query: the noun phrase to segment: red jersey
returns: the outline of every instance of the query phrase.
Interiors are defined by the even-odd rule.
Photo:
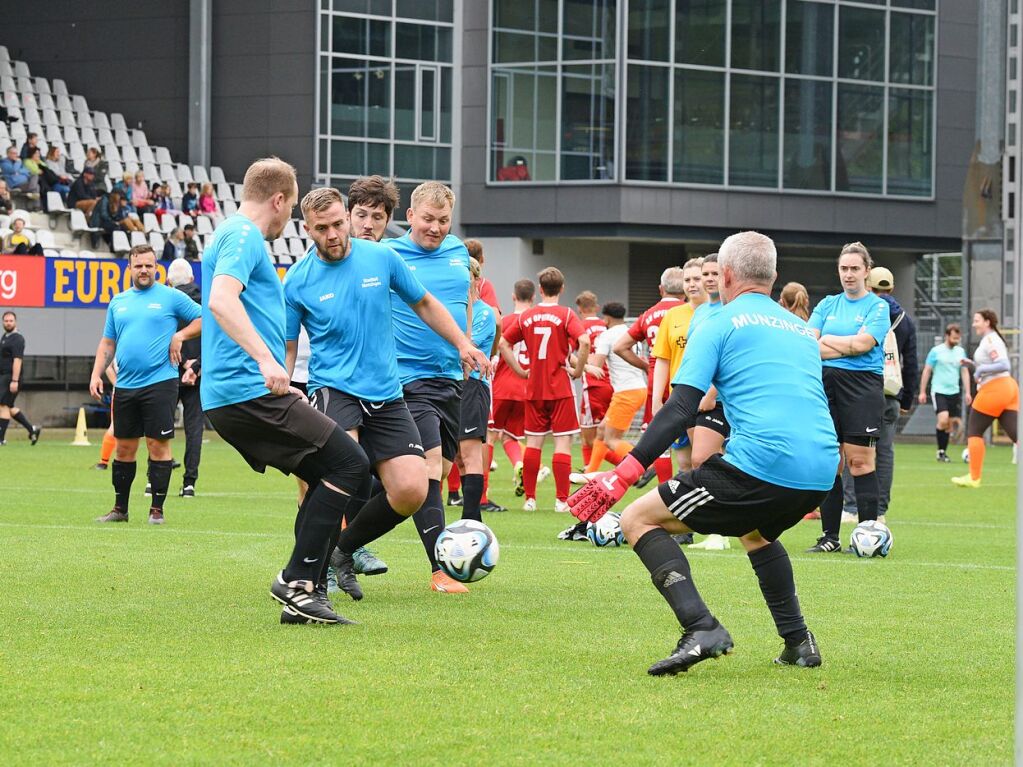
[[[531,364],[526,388],[527,400],[552,400],[574,396],[572,383],[566,367],[573,340],[586,335],[586,329],[576,314],[567,307],[555,304],[540,304],[518,315],[518,321],[502,332],[505,340],[513,344],[524,341]]]
[[[581,321],[586,329],[590,342],[591,353],[595,347],[597,338],[608,328],[605,323],[599,316],[581,317]],[[584,377],[585,387],[592,389],[611,388],[609,381],[609,375],[606,363],[604,364],[604,379],[599,379],[586,372]]]
[[[665,297],[641,314],[629,328],[628,333],[635,341],[647,343],[649,358],[649,350],[653,348],[661,321],[665,315],[670,309],[683,303],[682,299],[671,297]],[[654,365],[650,364],[648,371],[648,390],[652,391],[654,370]]]
[[[500,314],[500,307],[493,284],[486,277],[481,277],[479,285],[479,295],[480,299],[493,308]]]
[[[499,356],[492,382],[492,397],[496,400],[505,400],[526,401],[526,379],[520,378]],[[525,343],[520,341],[513,345],[513,350],[520,366],[528,371],[530,366],[530,362]],[[510,327],[518,324],[520,313],[502,316],[502,335],[506,335]]]

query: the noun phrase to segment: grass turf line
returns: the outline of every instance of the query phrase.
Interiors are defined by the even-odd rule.
[[[335,600],[339,610],[362,625],[346,628],[281,627],[266,589],[290,550],[293,481],[278,474],[255,476],[232,450],[215,439],[205,446],[197,499],[169,498],[164,528],[145,525],[144,471],[138,472],[128,526],[92,524],[113,503],[108,473],[88,471],[97,449],[69,448],[67,434],[48,430],[34,449],[16,435],[0,453],[5,488],[0,497],[0,569],[8,586],[0,597],[0,660],[3,682],[0,746],[6,763],[392,763],[599,764],[620,763],[815,764],[876,762],[1009,764],[1012,757],[1015,471],[1006,448],[990,449],[981,491],[953,488],[947,477],[966,472],[964,464],[938,465],[927,446],[898,446],[891,524],[895,548],[887,561],[859,561],[849,555],[804,556],[820,528],[809,521],[786,533],[805,614],[821,645],[826,665],[817,671],[773,667],[780,644],[742,550],[690,553],[695,581],[736,642],[735,654],[674,679],[649,679],[645,668],[671,651],[679,634],[672,616],[629,549],[607,550],[553,539],[571,518],[553,513],[553,481],[540,484],[539,513],[520,512],[503,454],[490,492],[510,513],[484,516],[502,542],[502,562],[465,597],[431,594],[422,548],[411,527],[402,527],[372,547],[392,568],[387,575],[362,579],[365,601]]]

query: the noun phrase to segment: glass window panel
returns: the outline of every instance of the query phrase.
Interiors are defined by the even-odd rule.
[[[775,72],[779,69],[781,9],[781,0],[732,0],[732,21],[731,66],[736,68]]]
[[[390,130],[389,100],[390,96],[390,63],[377,63],[356,59],[334,58],[332,64],[331,111],[331,132],[336,135],[362,136],[381,138],[389,138]]]
[[[390,43],[391,22],[344,16],[335,16],[333,22],[333,52],[358,55],[391,56]]]
[[[584,66],[564,66],[562,84],[561,179],[614,179],[615,68],[614,64],[597,64]]]
[[[667,181],[669,128],[668,102],[670,69],[658,67],[629,65],[627,80],[627,103],[625,148],[626,178],[636,180]]]
[[[392,0],[334,0],[334,11],[362,13],[390,16],[392,8]]]
[[[396,144],[394,148],[394,175],[400,177],[411,177],[437,179],[447,179],[450,175],[450,148],[438,147]]]
[[[326,134],[330,133],[331,104],[330,89],[331,65],[331,59],[326,56],[321,56],[319,60],[320,92],[320,108],[319,133]]]
[[[494,23],[497,27],[545,32],[551,34],[556,34],[558,30],[558,0],[494,0]]]
[[[891,0],[891,5],[894,7],[900,7],[925,10],[936,10],[936,4],[935,0]]]
[[[882,180],[884,125],[884,93],[883,88],[839,83],[837,100],[835,190],[868,193],[882,193]]]
[[[393,122],[394,126],[394,138],[400,140],[412,140],[416,139],[415,128],[416,65],[396,62],[394,72],[395,81],[394,94],[395,101]]]
[[[669,39],[670,25],[669,0],[631,0],[629,4],[628,29],[628,58],[659,61],[667,61],[669,57]]]
[[[513,63],[532,62],[537,60],[536,43],[536,35],[510,32],[495,31],[493,57],[495,63]]]
[[[377,174],[390,175],[389,150],[389,143],[378,143],[335,140],[331,142],[331,173],[335,175],[352,175],[357,176]]]
[[[831,186],[832,87],[832,83],[812,80],[790,79],[785,80],[785,108],[783,186],[790,189],[809,189],[828,190]]]
[[[452,106],[452,70],[449,66],[441,68],[440,121],[440,135],[439,140],[442,142],[451,142]]]
[[[447,22],[453,22],[453,0],[396,0],[395,11],[395,16],[425,20]]]
[[[778,78],[743,75],[732,75],[730,95],[729,184],[733,185],[767,187],[777,186],[778,176],[779,86]]]
[[[557,36],[547,35],[537,35],[537,49],[536,60],[539,62],[556,62],[558,55],[558,40]]]
[[[549,175],[541,176],[531,164],[532,154],[538,150],[554,151],[558,133],[555,117],[557,94],[556,71],[554,67],[538,67],[534,69],[512,69],[494,70],[492,78],[492,112],[491,123],[492,171],[496,180],[514,180],[505,176],[521,173],[521,164],[514,161],[518,156],[524,157],[529,177],[534,179],[551,180],[555,178],[553,166]],[[514,164],[517,168],[502,174],[501,169]]]
[[[885,76],[885,11],[855,7],[841,6],[839,10],[840,17],[838,63],[839,77],[864,80],[883,81]]]
[[[438,97],[437,90],[437,71],[431,68],[425,68],[421,70],[420,94],[421,101],[420,114],[420,138],[424,140],[436,140],[437,101]]]
[[[673,182],[682,182],[714,184],[723,184],[724,152],[724,92],[724,73],[679,69],[675,71],[673,153]]]
[[[590,59],[613,59],[615,55],[616,11],[616,4],[614,0],[565,0],[563,12],[563,31],[562,44],[563,58],[567,60]]]
[[[451,62],[451,28],[405,23],[395,23],[395,46],[396,56],[403,59]]]
[[[786,10],[786,73],[822,76],[831,76],[833,59],[833,31],[835,6],[818,2],[804,2],[800,0],[794,2],[790,0]]]
[[[330,52],[330,35],[332,19],[331,15],[325,13],[320,16],[320,46],[321,52]]]
[[[933,92],[924,90],[905,90],[892,88],[889,94],[888,167],[888,194],[931,196],[932,190]]]
[[[676,26],[675,33],[676,39],[675,62],[708,66],[725,66],[726,4],[718,0],[675,0]]]
[[[935,16],[892,12],[890,19],[890,69],[889,78],[891,82],[921,85],[932,85],[934,65],[934,34]]]
[[[329,174],[329,142],[325,139],[321,139],[319,142],[319,162],[318,173],[325,175]]]

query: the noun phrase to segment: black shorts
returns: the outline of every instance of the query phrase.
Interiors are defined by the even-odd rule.
[[[753,477],[731,465],[721,455],[713,455],[695,470],[680,473],[658,487],[659,496],[673,515],[693,531],[703,534],[716,534],[738,537],[757,530],[767,540],[774,541],[786,530],[795,525],[809,512],[817,508],[830,490],[802,490],[783,487]]]
[[[168,440],[174,437],[174,420],[178,397],[178,380],[174,378],[142,387],[134,388],[115,387],[112,399],[112,412],[114,416],[114,437],[121,439],[136,439],[143,436],[159,440]]]
[[[948,395],[932,392],[932,402],[936,413],[944,412],[948,412],[951,417],[956,418],[961,416],[962,410],[962,399],[961,394]]]
[[[12,372],[5,374],[0,374],[0,406],[13,407],[18,394],[10,392],[10,386],[13,376]]]
[[[459,440],[466,440],[478,439],[486,442],[491,402],[491,393],[490,386],[480,379],[468,378],[463,382],[461,400],[459,431]]]
[[[444,378],[428,378],[410,382],[403,387],[404,399],[418,429],[424,452],[440,446],[442,457],[453,461],[458,451],[460,411],[460,401],[463,382]]]
[[[825,393],[839,442],[861,444],[863,440],[875,440],[879,435],[885,406],[882,375],[867,371],[856,371],[824,366],[822,376]],[[854,442],[849,438],[859,438]]]
[[[730,427],[726,419],[723,407],[719,402],[712,410],[698,413],[694,423],[694,427],[703,427],[714,431],[726,439],[730,436]]]
[[[287,474],[292,473],[305,457],[322,448],[337,426],[335,422],[310,406],[298,395],[290,393],[282,396],[269,394],[250,400],[204,411],[220,436],[237,450],[253,469],[261,473],[270,465]]]
[[[308,386],[307,382],[303,382],[291,381],[290,385],[303,393],[308,395]]]
[[[381,403],[368,402],[332,388],[324,387],[313,392],[309,402],[313,407],[327,416],[345,431],[358,430],[358,441],[366,453],[371,465],[384,460],[404,455],[424,456],[418,429],[405,403],[401,398]]]

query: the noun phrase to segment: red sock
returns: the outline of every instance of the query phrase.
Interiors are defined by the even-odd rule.
[[[582,452],[583,462],[584,466],[588,466],[592,453],[592,446],[583,444],[582,447]]]
[[[449,493],[454,493],[459,492],[461,485],[461,478],[457,464],[452,464],[447,480],[448,489]]]
[[[591,457],[586,466],[586,472],[593,472],[598,470],[605,456],[610,452],[609,448],[605,442],[598,438],[594,443],[591,452]]]
[[[672,460],[669,456],[662,456],[655,459],[654,465],[656,470],[659,484],[671,479],[673,475]]]
[[[604,460],[614,466],[618,465],[622,459],[623,456],[619,456],[616,452],[610,451],[605,455]]]
[[[970,475],[972,479],[977,480],[981,479],[983,465],[986,449],[983,437],[969,437],[967,442],[969,454],[969,463]]]
[[[489,478],[490,470],[493,454],[493,446],[488,444],[484,444],[483,449],[483,493],[481,499],[481,503],[488,503]]]
[[[521,445],[517,440],[511,439],[505,439],[502,444],[506,454],[513,467],[519,463],[523,463],[523,454]]]
[[[555,480],[556,494],[557,500],[564,501],[568,498],[570,486],[569,476],[571,472],[571,456],[567,453],[554,453],[552,460],[552,469]]]
[[[536,495],[537,476],[541,462],[541,448],[527,447],[523,457],[523,478],[524,494],[527,498],[531,498],[535,499]]]

